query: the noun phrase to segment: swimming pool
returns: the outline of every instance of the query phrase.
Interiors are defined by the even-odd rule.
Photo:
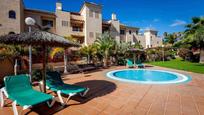
[[[178,73],[174,72],[166,71],[162,70],[158,70],[142,69],[122,69],[124,70],[119,70],[111,71],[107,73],[107,77],[117,80],[128,82],[136,83],[151,84],[171,84],[182,83],[187,82],[191,80],[191,77]]]

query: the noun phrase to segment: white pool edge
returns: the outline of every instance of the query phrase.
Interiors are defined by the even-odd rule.
[[[106,74],[107,77],[115,80],[126,82],[134,83],[147,84],[175,84],[188,82],[190,79],[188,76],[175,72],[163,70],[159,70],[147,69],[120,69],[122,70],[117,70],[111,71]],[[123,71],[125,70],[144,70],[155,71],[164,72],[176,75],[176,76],[179,78],[174,80],[168,81],[157,82],[145,81],[138,81],[130,80],[126,79],[118,78],[113,75],[115,72]]]

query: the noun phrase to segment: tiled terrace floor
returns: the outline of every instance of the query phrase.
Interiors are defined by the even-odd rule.
[[[192,115],[204,115],[204,74],[199,74],[170,69],[163,68],[159,67],[152,67],[148,69],[159,69],[173,71],[193,76],[192,77],[192,81],[186,84],[172,85],[149,85],[135,84],[116,81],[105,77],[105,73],[108,71],[113,70],[124,68],[125,67],[112,67],[112,68],[86,74],[85,75],[81,74],[67,75],[63,80],[67,83],[71,83],[91,88],[90,91],[87,95],[87,98],[74,97],[71,101],[68,102],[68,106],[62,107],[59,103],[55,103],[54,107],[49,108],[44,104],[37,106],[30,110],[30,109],[23,112],[22,114],[26,114],[33,115],[40,114],[47,115],[45,114],[68,115],[130,115]],[[8,101],[6,107],[0,109],[0,115],[11,115],[13,114],[10,101]],[[22,110],[22,108],[18,106],[18,111]]]

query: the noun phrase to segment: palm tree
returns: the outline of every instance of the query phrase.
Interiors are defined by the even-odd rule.
[[[118,63],[119,56],[120,58],[121,56],[124,57],[124,55],[128,49],[129,44],[125,42],[116,42],[115,40],[112,51],[112,56],[114,56],[116,64]]]
[[[96,39],[95,43],[99,50],[98,51],[102,54],[103,58],[103,63],[104,67],[107,67],[108,58],[109,58],[111,50],[113,49],[115,41],[108,32],[106,32],[104,33]]]
[[[178,34],[176,33],[168,34],[166,31],[164,34],[164,43],[172,45],[175,43],[178,36]]]
[[[91,55],[92,56],[96,55],[97,49],[93,46],[95,45],[89,45],[87,46],[83,46],[80,50],[81,54],[83,54],[87,56],[87,62],[89,65],[90,62]]]
[[[200,27],[195,33],[193,38],[191,39],[194,40],[200,49],[200,61],[198,62],[203,63],[204,63],[204,27]]]
[[[187,25],[186,26],[187,29],[186,30],[184,33],[183,43],[196,44],[192,47],[196,47],[200,49],[200,63],[204,63],[204,18],[202,17],[193,17],[192,19],[192,23],[191,23]]]

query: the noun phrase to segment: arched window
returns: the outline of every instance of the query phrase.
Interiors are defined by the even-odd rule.
[[[12,10],[10,10],[9,13],[9,18],[16,19],[16,12]]]

